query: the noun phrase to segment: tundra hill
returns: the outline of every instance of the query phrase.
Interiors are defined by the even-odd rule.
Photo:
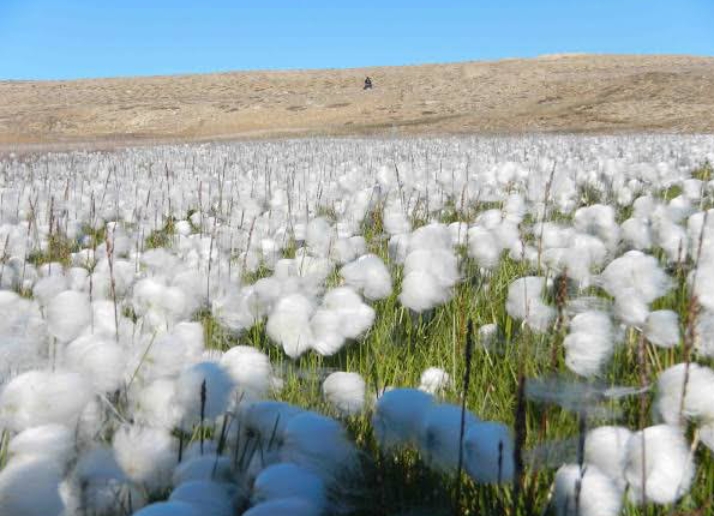
[[[562,55],[535,58],[411,66],[293,71],[252,71],[212,74],[63,81],[0,81],[0,142],[6,149],[27,146],[72,146],[83,142],[95,145],[291,136],[389,134],[505,134],[531,132],[714,132],[714,57],[597,55]],[[362,90],[363,79],[368,75],[374,80],[374,90]]]

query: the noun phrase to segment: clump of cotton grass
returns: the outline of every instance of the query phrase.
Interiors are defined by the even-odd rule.
[[[658,310],[648,313],[643,330],[648,341],[657,346],[663,348],[671,348],[677,346],[680,340],[679,317],[677,313],[672,310]]]
[[[570,322],[570,331],[563,341],[563,346],[565,350],[565,363],[570,370],[581,376],[593,376],[599,374],[610,359],[614,351],[614,338],[612,324],[609,314],[599,311],[588,311],[576,315]]]
[[[10,439],[7,450],[10,460],[18,458],[36,457],[54,461],[60,468],[64,468],[76,455],[75,438],[74,434],[68,427],[57,423],[27,428]]]
[[[350,372],[333,372],[324,381],[322,385],[322,392],[326,401],[342,415],[350,416],[361,413],[365,405],[365,401],[366,385],[364,380],[358,373]]]
[[[130,513],[146,505],[146,498],[143,491],[133,484],[121,469],[118,464],[111,448],[101,446],[97,446],[84,452],[77,463],[70,477],[67,492],[64,496],[68,514],[77,514],[83,511],[100,516],[113,516],[117,510]]]
[[[341,475],[352,475],[357,473],[359,465],[357,451],[354,445],[350,442],[344,429],[338,422],[328,417],[311,412],[305,412],[292,417],[285,428],[283,445],[280,450],[280,455],[283,461],[292,462],[313,472],[328,482],[334,481]]]
[[[311,301],[302,294],[295,293],[286,296],[278,301],[268,319],[266,326],[266,332],[271,339],[282,346],[286,354],[295,359],[310,349],[314,341],[310,320],[314,311],[314,307]]]
[[[16,431],[20,431],[31,427],[54,423],[74,425],[78,420],[82,411],[92,398],[91,384],[82,375],[71,372],[56,372],[33,370],[19,375],[6,384],[0,394],[0,420],[5,427]]]
[[[688,444],[680,427],[669,425],[656,425],[632,434],[627,446],[625,477],[630,487],[629,494],[630,500],[635,503],[647,501],[659,504],[667,504],[675,502],[689,491],[695,474],[695,463],[693,452]]]
[[[0,472],[0,514],[7,515],[38,516],[61,516],[65,508],[64,502],[60,494],[60,486],[63,476],[62,469],[54,460],[35,456],[26,458],[17,458],[9,461]]]
[[[187,482],[198,481],[209,481],[223,483],[234,484],[237,480],[237,476],[233,466],[232,460],[228,457],[211,453],[206,453],[191,457],[189,456],[176,467],[172,475],[172,485],[178,486]]]
[[[615,210],[612,206],[599,204],[595,204],[587,207],[579,208],[574,215],[574,228],[580,233],[590,234],[599,238],[607,247],[611,252],[616,248],[620,240],[620,228],[616,221],[616,214]]]
[[[174,489],[168,499],[169,502],[180,502],[192,505],[203,514],[210,514],[213,516],[231,516],[235,514],[236,509],[232,494],[235,492],[235,488],[229,484],[203,480],[183,482]]]
[[[178,441],[166,430],[146,427],[132,426],[122,426],[114,435],[112,445],[116,459],[124,472],[135,483],[142,486],[150,493],[158,493],[170,486],[172,474],[177,462],[178,454]]]
[[[509,285],[506,303],[506,311],[512,318],[521,320],[535,332],[545,332],[555,320],[556,310],[545,303],[542,296],[547,284],[546,278],[535,276],[529,276],[516,279]]]
[[[383,299],[392,294],[392,281],[390,273],[383,261],[377,256],[373,254],[367,254],[360,257],[356,260],[342,267],[340,273],[346,284],[362,294],[367,300],[374,301]]]
[[[615,305],[618,316],[627,324],[639,327],[643,325],[649,312],[648,305],[655,300],[668,292],[672,285],[672,281],[661,268],[655,257],[633,250],[626,253],[610,262],[600,276],[600,284],[616,300]]]
[[[258,400],[267,397],[271,391],[276,390],[280,384],[279,379],[274,376],[273,368],[267,355],[256,348],[239,345],[231,348],[223,354],[220,360],[221,366],[226,370],[233,380],[236,386],[236,396],[242,400]]]
[[[698,422],[709,422],[714,421],[714,401],[711,396],[714,385],[714,371],[707,367],[692,362],[677,364],[667,369],[660,374],[657,383],[657,395],[654,403],[657,415],[666,423],[672,425],[680,424],[682,418]]]
[[[235,444],[243,450],[253,447],[269,451],[273,446],[277,449],[282,445],[288,423],[295,417],[303,413],[305,409],[283,402],[266,400],[246,403],[239,406],[237,428],[239,435]]]
[[[586,464],[595,466],[613,480],[620,490],[624,490],[627,484],[625,476],[627,444],[633,433],[627,428],[618,426],[601,426],[587,431],[584,446],[584,458]]]
[[[128,358],[125,349],[110,338],[88,334],[79,337],[68,344],[64,353],[65,364],[68,369],[85,374],[91,381],[96,391],[105,393],[117,390],[125,380],[125,371]]]
[[[621,513],[622,506],[622,491],[611,478],[604,474],[594,465],[580,466],[576,464],[568,464],[560,467],[556,473],[553,503],[557,516],[615,516]]]
[[[186,369],[176,380],[174,398],[174,402],[181,414],[180,418],[182,426],[189,430],[196,425],[212,421],[226,412],[233,395],[234,383],[230,376],[220,365],[213,362],[201,362]]]
[[[244,513],[244,516],[273,516],[279,514],[288,514],[292,516],[320,516],[322,510],[305,499],[297,497],[283,498],[267,501],[254,506]]]
[[[513,481],[514,469],[514,447],[513,438],[509,428],[502,424],[497,422],[484,421],[471,424],[464,437],[463,448],[465,469],[474,481],[481,483],[507,483]]]
[[[419,389],[432,395],[440,394],[445,390],[452,387],[452,383],[450,375],[442,369],[437,367],[430,367],[422,372],[420,379],[420,384]]]
[[[289,498],[300,498],[310,502],[320,514],[326,511],[328,500],[325,485],[321,478],[308,470],[292,463],[287,462],[271,465],[264,469],[257,477],[253,485],[251,500],[254,505],[274,500]]]
[[[462,410],[460,406],[448,404],[435,404],[426,410],[421,421],[419,432],[418,448],[423,459],[428,466],[440,472],[451,473],[457,469],[461,447],[460,434],[461,430]],[[465,432],[468,433],[473,425],[480,420],[468,410],[465,414]]]
[[[434,403],[433,397],[429,394],[416,389],[394,389],[386,392],[378,398],[372,418],[372,424],[374,431],[375,437],[381,448],[387,451],[406,446],[416,446],[419,441],[420,430],[423,418]]]
[[[402,283],[402,291],[399,296],[400,302],[406,307],[417,313],[424,312],[448,301],[453,296],[453,288],[459,280],[458,260],[451,248],[451,239],[447,227],[442,224],[431,224],[418,229],[412,234],[409,244],[408,253],[404,261],[404,277]]]
[[[359,295],[348,287],[339,287],[329,291],[325,296],[321,305],[315,312],[310,322],[312,329],[313,341],[310,346],[320,354],[324,356],[334,355],[344,346],[347,341],[356,339],[363,335],[372,326],[375,316],[375,312],[373,308],[363,303]]]
[[[205,513],[204,508],[195,506],[195,505],[181,501],[167,501],[165,502],[157,502],[147,506],[134,514],[134,516],[199,516]]]
[[[48,330],[51,335],[61,342],[68,342],[79,336],[82,331],[89,325],[91,317],[91,309],[88,295],[78,292],[68,290],[54,296],[49,303],[47,307],[47,316]]]

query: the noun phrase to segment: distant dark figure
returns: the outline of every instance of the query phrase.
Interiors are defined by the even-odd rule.
[[[373,86],[371,78],[367,76],[364,83],[364,90],[371,89],[373,88]]]

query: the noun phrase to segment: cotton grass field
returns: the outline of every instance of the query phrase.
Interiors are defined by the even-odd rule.
[[[714,208],[714,136],[628,135],[381,139],[323,139],[172,146],[121,150],[6,156],[0,159],[0,510],[1,516],[379,515],[710,515],[714,486]]]

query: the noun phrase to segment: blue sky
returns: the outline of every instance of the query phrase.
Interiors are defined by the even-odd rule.
[[[658,53],[714,55],[714,0],[474,0],[464,1],[376,0],[348,1],[254,0],[0,0],[0,79],[39,79],[169,74],[250,69],[320,68],[390,65],[535,56],[547,53],[570,52],[611,53]]]

